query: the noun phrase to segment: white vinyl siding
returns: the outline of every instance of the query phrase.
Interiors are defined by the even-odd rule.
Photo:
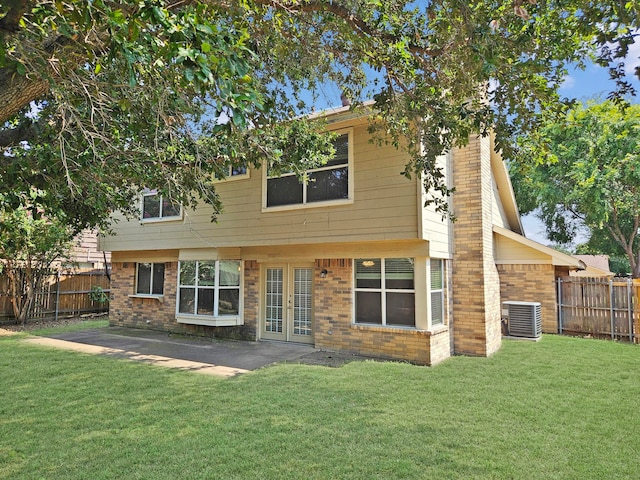
[[[105,239],[104,248],[110,251],[122,251],[205,248],[215,244],[215,248],[327,243],[332,242],[361,242],[400,240],[419,240],[417,215],[418,209],[417,178],[408,179],[400,174],[409,158],[391,146],[378,146],[371,143],[365,126],[353,128],[353,168],[348,172],[353,181],[353,200],[336,206],[320,203],[312,208],[301,208],[263,211],[262,184],[267,178],[260,172],[252,172],[249,178],[243,181],[219,182],[215,187],[225,208],[215,223],[211,221],[212,212],[211,207],[203,205],[194,211],[185,211],[185,222],[144,223],[120,217],[113,230],[118,234]]]

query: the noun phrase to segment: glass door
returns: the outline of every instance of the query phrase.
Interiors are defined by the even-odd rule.
[[[262,338],[268,339],[306,343],[313,343],[313,267],[298,265],[270,265],[264,269],[264,305],[262,315]]]

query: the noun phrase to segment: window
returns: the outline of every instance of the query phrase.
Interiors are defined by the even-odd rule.
[[[164,275],[165,267],[165,263],[137,263],[136,282],[136,295],[163,295]]]
[[[227,167],[226,177],[220,178],[216,175],[215,181],[219,181],[236,180],[238,179],[249,178],[249,169],[244,165],[239,165],[235,166],[231,165]]]
[[[430,259],[430,287],[431,325],[442,325],[444,322],[444,282],[443,261],[439,259]]]
[[[237,260],[218,260],[214,261],[180,261],[178,296],[178,314],[216,317],[223,316],[238,315],[240,306],[240,282],[241,262]]]
[[[355,297],[356,323],[415,327],[415,298],[414,275],[414,258],[393,258],[381,259],[355,259]]]
[[[334,144],[336,151],[334,158],[322,166],[306,171],[307,181],[302,183],[294,173],[285,173],[278,177],[267,177],[266,194],[266,207],[276,207],[298,205],[308,205],[323,202],[347,200],[350,198],[350,157],[349,152],[350,134],[344,133],[335,139]]]
[[[142,196],[142,220],[172,219],[179,218],[181,214],[180,206],[172,202],[170,199],[166,198],[154,191],[145,191]]]

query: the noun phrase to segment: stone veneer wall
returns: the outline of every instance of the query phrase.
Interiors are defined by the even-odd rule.
[[[446,326],[434,333],[412,329],[362,325],[353,325],[353,261],[349,259],[325,259],[316,261],[315,270],[315,328],[314,332],[315,346],[322,349],[339,350],[368,355],[412,362],[418,364],[431,365],[448,358],[450,353],[449,332]],[[322,269],[328,269],[326,278],[319,277]]]
[[[557,299],[555,269],[554,265],[536,264],[502,264],[497,266],[500,274],[501,294],[501,301],[516,301],[541,302],[542,328],[544,333],[558,333],[557,312]]]
[[[454,349],[456,354],[487,356],[498,350],[501,344],[501,324],[500,281],[493,254],[492,195],[493,190],[490,153],[491,143],[489,138],[471,138],[468,146],[453,152],[453,174],[456,191],[453,197],[454,212],[457,220],[454,224],[453,287],[453,321]]]
[[[111,295],[109,315],[110,325],[166,331],[176,333],[209,337],[244,339],[255,340],[257,324],[257,306],[259,279],[259,269],[256,262],[245,262],[244,281],[245,305],[245,325],[235,327],[213,327],[178,323],[175,318],[178,262],[165,262],[164,293],[162,299],[150,298],[132,298],[135,288],[136,262],[113,262],[112,267]]]

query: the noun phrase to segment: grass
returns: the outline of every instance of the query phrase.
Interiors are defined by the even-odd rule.
[[[0,338],[0,479],[114,479],[259,479],[578,478],[634,478],[640,470],[640,415],[637,403],[640,396],[639,347],[603,341],[547,336],[539,343],[505,341],[502,350],[489,359],[456,357],[432,369],[400,363],[354,362],[340,368],[282,364],[228,380],[113,359],[26,345],[16,338]]]

